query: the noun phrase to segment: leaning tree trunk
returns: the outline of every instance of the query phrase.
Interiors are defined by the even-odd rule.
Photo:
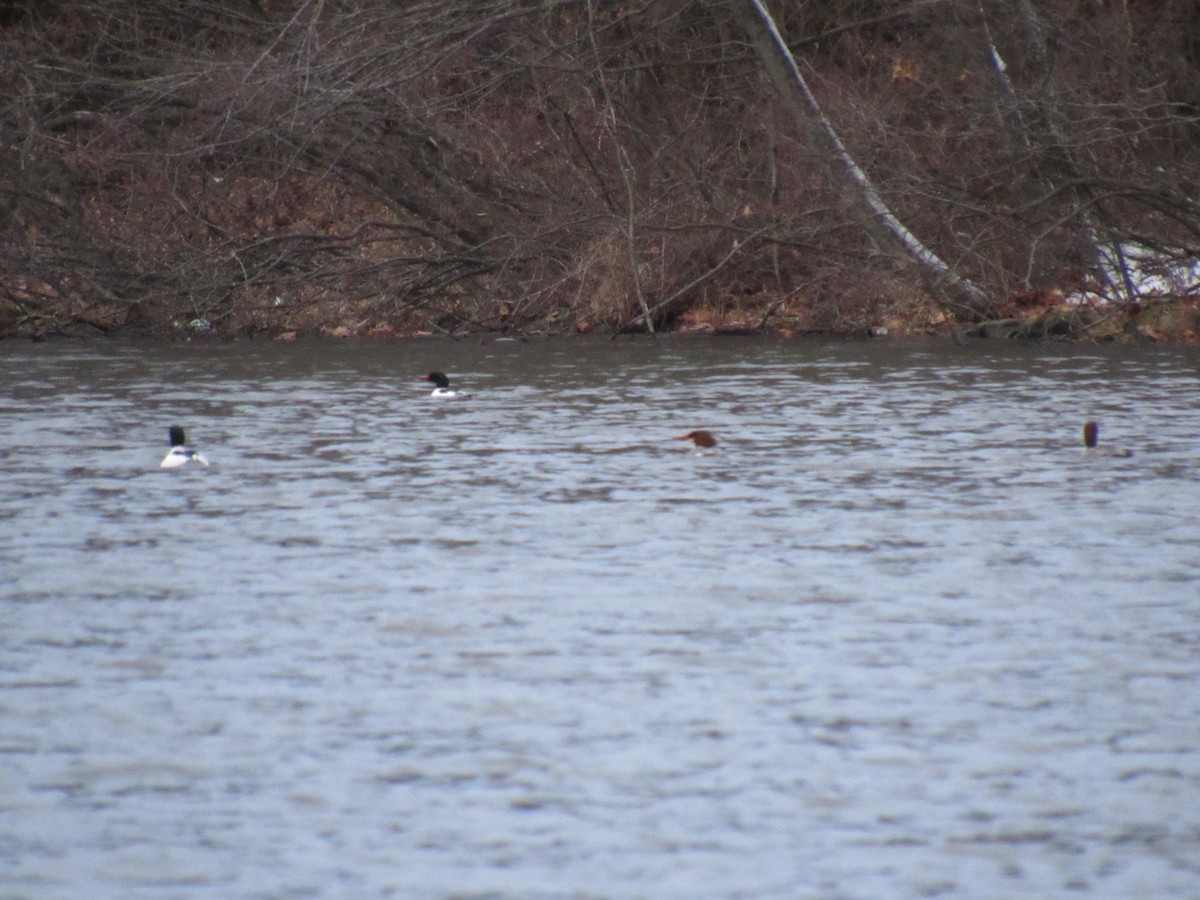
[[[1027,150],[1054,161],[1062,178],[1055,178],[1049,167],[1041,166],[1039,175],[1052,192],[1063,184],[1072,199],[1082,234],[1092,258],[1092,268],[1101,284],[1111,284],[1113,275],[1119,277],[1127,299],[1133,301],[1139,299],[1120,240],[1103,220],[1105,209],[1090,184],[1097,180],[1083,170],[1068,142],[1056,93],[1050,79],[1052,66],[1045,49],[1049,42],[1029,0],[1015,0],[1016,14],[1024,26],[1032,57],[1041,72],[1044,86],[1043,94],[1029,102],[1034,109],[1033,124],[1021,112],[1021,102],[992,32],[982,0],[977,0],[976,5],[984,31],[992,64],[1009,108],[1009,116]]]
[[[960,275],[907,228],[889,208],[866,173],[853,158],[816,99],[770,14],[760,0],[709,0],[716,5],[728,5],[739,25],[751,38],[767,73],[780,92],[785,102],[807,130],[823,143],[845,172],[847,190],[869,213],[868,222],[872,232],[899,250],[916,265],[925,281],[950,305],[975,316],[986,316],[994,309],[994,301],[977,285]]]

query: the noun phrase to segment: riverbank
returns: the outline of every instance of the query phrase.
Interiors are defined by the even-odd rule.
[[[1070,302],[1061,292],[1044,292],[1006,302],[995,319],[979,322],[961,321],[922,295],[847,303],[844,298],[823,301],[793,296],[728,297],[721,301],[694,306],[659,319],[654,332],[729,335],[771,334],[786,337],[818,335],[899,339],[932,336],[990,339],[1194,343],[1200,340],[1200,297],[1158,298],[1134,304]],[[312,336],[380,339],[437,335],[460,337],[488,334],[545,335],[645,333],[647,329],[627,308],[602,313],[595,307],[557,309],[547,315],[521,319],[513,314],[515,304],[503,303],[471,309],[459,303],[390,319],[351,308],[321,305],[295,309],[284,302],[214,321],[203,316],[187,317],[148,301],[127,307],[96,304],[82,310],[67,304],[45,307],[33,313],[11,302],[0,301],[0,339],[22,340],[149,337],[183,339],[211,338],[216,339],[259,338],[289,341]]]
[[[155,0],[134,16],[114,16],[106,3],[24,4],[0,13],[0,74],[19,87],[0,97],[0,337],[211,336],[624,333],[650,330],[889,336],[965,334],[1094,340],[1194,340],[1200,271],[1195,54],[1183,37],[1197,32],[1195,3],[1086,5],[1043,24],[1035,15],[957,17],[938,4],[897,4],[881,17],[844,3],[782,9],[776,25],[813,90],[801,116],[777,55],[761,53],[762,23],[742,16],[739,4],[402,4],[200,4]]]

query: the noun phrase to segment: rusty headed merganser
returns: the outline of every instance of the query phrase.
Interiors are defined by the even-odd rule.
[[[675,440],[692,440],[694,445],[698,450],[703,449],[712,449],[716,447],[717,443],[712,433],[706,430],[694,430],[686,434],[676,437]]]
[[[443,398],[466,397],[466,392],[449,390],[449,378],[443,373],[439,371],[433,371],[425,375],[421,376],[421,380],[434,383],[435,387],[430,396],[437,398]]]
[[[1084,424],[1083,429],[1084,452],[1090,454],[1122,458],[1132,457],[1133,453],[1130,449],[1116,449],[1098,446],[1098,437],[1099,427],[1097,422],[1089,421]]]
[[[171,448],[160,464],[160,468],[172,469],[181,467],[190,462],[195,462],[206,467],[210,464],[202,454],[187,446],[184,428],[178,425],[174,425],[169,427],[169,437]]]

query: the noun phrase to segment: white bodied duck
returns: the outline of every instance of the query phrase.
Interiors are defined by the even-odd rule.
[[[169,429],[169,436],[171,448],[161,462],[160,467],[170,469],[182,467],[190,462],[194,462],[206,467],[210,464],[203,455],[187,445],[184,427],[177,425],[172,425]]]

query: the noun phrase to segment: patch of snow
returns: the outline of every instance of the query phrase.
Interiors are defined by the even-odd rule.
[[[1125,278],[1122,272],[1123,264],[1137,298],[1157,298],[1180,297],[1200,292],[1200,261],[1181,252],[1174,254],[1137,244],[1127,244],[1120,247],[1121,259],[1113,252],[1104,253],[1104,273],[1107,283],[1093,283],[1071,292],[1064,297],[1063,304],[1070,306],[1101,306],[1125,300]]]

